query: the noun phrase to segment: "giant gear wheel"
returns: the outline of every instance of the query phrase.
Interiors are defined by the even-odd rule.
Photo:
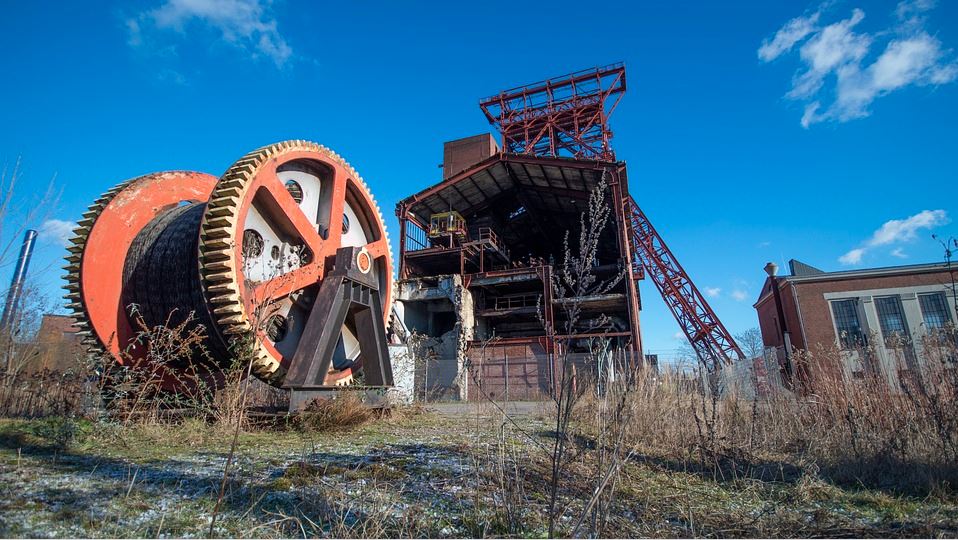
[[[270,384],[281,386],[323,278],[329,271],[338,247],[363,247],[369,254],[382,301],[384,322],[391,308],[392,267],[388,237],[380,210],[360,175],[338,155],[323,146],[305,141],[287,141],[259,148],[237,161],[219,178],[196,172],[155,173],[123,182],[95,202],[79,224],[67,258],[67,297],[92,351],[113,356],[119,363],[135,362],[147,356],[136,340],[137,316],[149,327],[183,321],[191,313],[193,322],[205,326],[211,371],[231,365],[237,354],[236,344],[243,344],[245,353],[252,354],[252,373]],[[361,369],[362,360],[354,329],[345,323],[327,379],[328,384],[349,384]]]

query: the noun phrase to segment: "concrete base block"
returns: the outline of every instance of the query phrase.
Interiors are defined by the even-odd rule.
[[[309,403],[316,399],[335,399],[347,392],[359,394],[366,405],[373,408],[382,408],[390,405],[388,397],[388,387],[377,387],[367,386],[363,387],[347,387],[337,388],[331,387],[308,389],[290,389],[289,412],[301,412]]]

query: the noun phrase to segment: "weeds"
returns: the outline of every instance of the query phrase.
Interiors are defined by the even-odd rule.
[[[303,412],[294,417],[292,421],[294,426],[302,431],[321,432],[340,430],[348,430],[362,425],[375,418],[375,413],[368,405],[364,404],[356,392],[342,391],[332,398],[315,400],[308,405]]]

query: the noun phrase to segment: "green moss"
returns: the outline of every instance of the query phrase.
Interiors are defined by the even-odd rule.
[[[347,472],[347,468],[332,464],[316,465],[303,462],[298,462],[290,465],[284,472],[282,478],[294,485],[308,485],[314,483],[317,478],[328,476],[341,475]]]
[[[64,449],[83,442],[87,439],[93,430],[93,424],[87,420],[55,417],[41,419],[25,420],[0,420],[0,445],[9,448],[35,447],[45,449]]]
[[[9,499],[0,505],[0,511],[5,511],[5,512],[21,510],[32,511],[39,511],[43,509],[43,504],[36,500],[20,497],[14,497],[16,498]]]
[[[275,491],[287,491],[293,486],[293,482],[288,478],[283,476],[275,479],[270,482],[267,486],[268,489]]]
[[[380,480],[398,480],[406,477],[408,475],[402,470],[387,464],[377,462],[346,471],[346,478],[352,480],[366,478],[370,478]]]

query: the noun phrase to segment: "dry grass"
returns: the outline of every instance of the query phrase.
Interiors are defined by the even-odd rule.
[[[618,369],[619,378],[589,385],[581,371],[566,429],[554,433],[556,404],[544,413],[545,423],[510,418],[491,403],[477,404],[475,419],[455,419],[455,448],[468,466],[435,481],[459,493],[455,507],[441,507],[441,526],[422,517],[422,511],[402,511],[396,496],[419,474],[406,455],[360,464],[336,465],[315,451],[285,465],[282,474],[250,487],[251,507],[276,497],[302,493],[296,504],[265,508],[248,534],[349,536],[424,535],[521,536],[540,535],[549,529],[549,514],[554,507],[554,534],[576,536],[642,535],[721,536],[870,535],[882,531],[905,535],[934,534],[953,530],[958,514],[935,515],[939,504],[952,512],[958,478],[958,389],[954,335],[941,334],[922,342],[926,369],[902,392],[873,377],[854,379],[821,367],[840,365],[843,352],[824,349],[798,358],[817,376],[808,380],[800,394],[783,393],[757,400],[731,392],[718,396],[703,392],[699,379],[670,371],[655,375]],[[241,449],[252,443],[267,446],[284,437],[366,440],[369,433],[428,416],[416,407],[391,411],[389,422],[376,421],[383,414],[366,406],[357,393],[346,391],[312,404],[289,424],[296,430],[263,429],[249,421],[249,411],[258,406],[282,406],[281,393],[245,378],[244,364],[220,373],[216,392],[200,377],[183,393],[163,392],[156,366],[196,359],[203,337],[185,328],[143,328],[142,342],[150,346],[151,363],[108,372],[104,359],[97,359],[76,376],[88,393],[108,398],[117,413],[96,423],[72,421],[28,423],[0,434],[6,448],[19,451],[37,440],[66,455],[86,436],[90,448],[108,446],[154,458],[195,449],[224,449],[242,430]],[[24,407],[24,397],[43,395],[43,388],[60,388],[30,414],[82,415],[89,409],[66,388],[32,373],[28,386],[0,386],[0,402]],[[226,504],[244,490],[242,471],[223,473]],[[551,449],[560,436],[566,445],[555,484],[556,504],[551,504],[553,471]],[[421,451],[427,438],[417,431],[410,452]],[[934,518],[941,522],[923,530],[916,525]],[[869,524],[874,507],[885,522]],[[200,370],[179,369],[186,378]],[[222,519],[237,519],[228,507]],[[336,487],[348,481],[352,486],[348,492]],[[109,381],[102,388],[88,381]]]
[[[217,536],[426,537],[538,537],[546,533],[550,471],[548,453],[529,441],[520,428],[548,444],[547,423],[520,417],[516,427],[491,406],[477,406],[476,414],[452,417],[427,414],[397,422],[392,419],[368,422],[359,429],[326,432],[255,430],[241,434],[236,466],[229,479]],[[7,524],[34,523],[15,536],[51,535],[62,530],[84,531],[81,535],[122,537],[206,535],[216,492],[212,492],[229,440],[196,418],[176,424],[111,425],[43,420],[0,421],[0,476],[15,483],[0,512],[20,510]],[[766,482],[743,476],[724,480],[698,465],[695,450],[686,465],[638,451],[619,468],[614,485],[602,498],[598,521],[584,509],[593,495],[599,458],[596,445],[580,430],[560,485],[558,535],[569,535],[580,517],[586,516],[580,536],[598,537],[785,536],[951,536],[958,531],[958,507],[953,496],[908,497],[830,482],[807,470],[799,479]],[[110,513],[104,531],[90,528],[103,507]],[[58,513],[61,501],[72,514]],[[175,511],[162,516],[173,500]],[[82,495],[73,490],[82,481]]]
[[[12,418],[17,417],[35,418],[49,416],[67,416],[83,409],[85,396],[88,388],[86,378],[81,374],[71,372],[63,373],[44,370],[37,372],[0,375],[0,417]]]
[[[901,391],[874,377],[847,379],[837,371],[820,367],[840,365],[842,352],[824,349],[800,358],[816,376],[808,379],[799,394],[781,393],[770,398],[751,400],[732,393],[713,398],[696,389],[695,379],[673,372],[638,377],[628,399],[627,443],[641,457],[663,463],[674,469],[706,472],[721,481],[748,478],[789,482],[806,474],[847,485],[861,485],[897,492],[921,494],[953,490],[958,484],[958,379],[950,359],[958,357],[951,341],[938,341],[940,356],[929,360],[919,378]],[[597,440],[597,419],[607,405],[588,392],[578,406],[576,417],[590,419],[577,426],[578,435]]]
[[[302,412],[293,418],[293,425],[302,430],[320,432],[324,431],[347,430],[363,425],[375,418],[376,414],[368,405],[364,404],[357,393],[348,391],[341,391],[331,398],[314,400]]]

